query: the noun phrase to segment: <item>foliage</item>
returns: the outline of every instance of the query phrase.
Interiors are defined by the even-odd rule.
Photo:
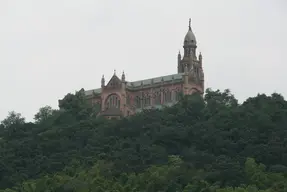
[[[53,110],[51,106],[44,106],[46,107],[41,107],[39,110],[39,112],[35,114],[34,119],[36,123],[40,123],[45,121],[49,119],[51,116],[52,118],[53,113],[57,110]]]
[[[20,114],[9,115],[2,123],[2,128],[0,134],[0,188],[4,192],[45,192],[49,191],[60,192],[99,192],[103,191],[144,192],[162,191],[171,192],[276,192],[287,191],[287,128],[287,103],[281,95],[273,93],[270,97],[263,94],[248,99],[240,105],[228,89],[222,92],[208,89],[203,99],[200,95],[187,96],[173,106],[160,110],[147,110],[134,116],[120,120],[107,120],[100,118],[96,118],[95,108],[86,103],[83,90],[66,96],[60,103],[61,110],[54,110],[48,106],[41,108],[35,116],[36,123],[26,123]]]
[[[18,113],[14,112],[16,111],[13,111],[9,112],[9,113],[6,119],[5,119],[0,123],[2,124],[4,128],[8,128],[13,126],[22,125],[25,123],[25,118],[20,115],[22,114]]]

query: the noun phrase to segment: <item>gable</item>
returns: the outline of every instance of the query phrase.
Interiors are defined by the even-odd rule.
[[[112,77],[106,86],[106,87],[113,88],[120,87],[121,85],[121,80],[115,75],[112,76]]]

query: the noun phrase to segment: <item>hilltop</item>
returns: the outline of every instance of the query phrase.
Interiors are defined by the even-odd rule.
[[[118,120],[108,120],[95,117],[99,108],[89,106],[79,92],[67,95],[62,102],[61,111],[47,106],[40,109],[35,116],[35,123],[28,122],[19,114],[12,112],[1,122],[0,137],[0,190],[7,192],[44,192],[48,191],[61,192],[102,192],[106,191],[133,192],[181,191],[188,192],[209,192],[216,191],[220,192],[269,191],[287,191],[287,181],[287,101],[279,94],[273,94],[269,96],[262,94],[249,98],[240,105],[228,89],[222,92],[208,89],[204,98],[199,95],[184,96],[176,105],[159,110],[147,110],[131,117]]]

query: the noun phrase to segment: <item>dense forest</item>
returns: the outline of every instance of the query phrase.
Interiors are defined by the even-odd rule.
[[[118,120],[108,120],[96,117],[98,106],[89,106],[85,101],[82,90],[75,93],[66,95],[61,104],[62,110],[55,110],[48,106],[40,108],[35,117],[35,122],[26,122],[24,117],[15,112],[10,112],[0,125],[0,192],[7,192],[260,192],[287,192],[287,103],[281,95],[276,93],[269,96],[262,94],[247,99],[244,103],[239,103],[229,90],[215,91],[208,89],[203,99],[200,95],[184,96],[176,105],[159,110],[147,110],[134,116]]]

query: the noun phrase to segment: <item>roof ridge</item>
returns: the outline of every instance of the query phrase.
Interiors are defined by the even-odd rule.
[[[139,80],[133,81],[127,81],[130,83],[138,82],[154,79],[161,78],[173,76],[179,76],[183,74],[181,73],[177,73],[173,74],[160,76],[149,78]]]

